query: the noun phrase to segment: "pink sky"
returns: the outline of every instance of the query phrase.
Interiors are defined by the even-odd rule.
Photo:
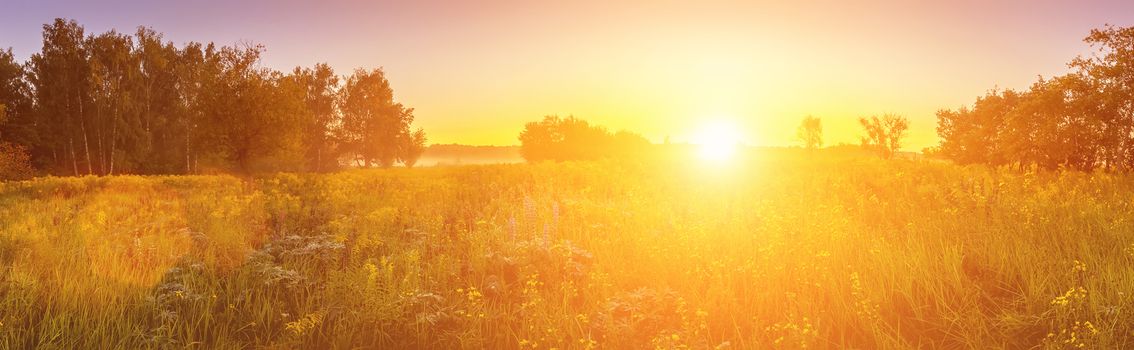
[[[91,33],[115,28],[129,33],[138,25],[151,26],[176,43],[198,41],[230,44],[244,41],[265,44],[269,50],[262,64],[281,70],[327,61],[342,75],[357,67],[384,67],[400,101],[416,109],[417,122],[435,143],[514,144],[522,124],[547,114],[574,115],[616,129],[634,130],[654,140],[689,138],[690,131],[714,119],[735,125],[748,143],[762,145],[791,145],[796,123],[807,113],[823,118],[829,144],[857,141],[856,116],[889,112],[904,114],[911,119],[910,151],[935,144],[935,110],[960,107],[992,87],[1025,88],[1039,76],[1062,74],[1071,58],[1091,51],[1080,39],[1105,24],[1134,25],[1134,1],[1016,1],[1012,2],[838,1],[761,2],[573,1],[569,2],[501,1],[469,3],[422,1],[400,3],[373,1],[99,1],[7,0],[0,12],[0,47],[12,47],[21,59],[40,49],[40,27],[56,17],[74,18]]]

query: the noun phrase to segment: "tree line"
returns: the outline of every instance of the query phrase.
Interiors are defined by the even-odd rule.
[[[1066,75],[1049,78],[1040,77],[1028,90],[994,89],[977,98],[973,105],[953,110],[944,109],[937,112],[937,131],[942,140],[941,145],[926,151],[962,164],[974,164],[1033,166],[1051,169],[1071,169],[1088,171],[1099,168],[1126,171],[1134,169],[1134,28],[1108,27],[1094,30],[1083,40],[1096,50],[1088,57],[1078,57],[1067,65],[1074,70]]]
[[[0,153],[0,161],[25,159],[39,173],[65,175],[158,174],[192,174],[205,172],[332,171],[352,162],[360,166],[413,166],[423,151],[427,139],[422,129],[412,130],[413,110],[395,101],[392,88],[381,69],[359,69],[341,78],[325,63],[309,68],[298,67],[286,73],[262,67],[259,62],[266,49],[260,45],[221,46],[192,42],[178,47],[150,28],[141,27],[132,35],[112,31],[89,35],[73,20],[58,19],[43,26],[43,49],[25,62],[18,62],[10,49],[0,51]]]
[[[626,131],[611,132],[604,128],[573,116],[563,117],[549,115],[539,121],[527,123],[519,136],[521,142],[520,153],[527,162],[590,160],[605,158],[624,159],[640,158],[656,155],[659,147],[638,134]],[[885,159],[893,158],[900,149],[902,140],[906,135],[910,122],[903,116],[890,113],[858,118],[865,134],[861,137],[862,148],[875,153]],[[810,115],[805,117],[797,128],[796,137],[801,146],[809,150],[817,150],[823,146],[823,129],[821,119]]]
[[[592,125],[588,122],[573,116],[561,117],[552,115],[544,117],[541,121],[527,123],[519,136],[521,142],[520,151],[522,157],[529,162],[553,161],[588,160],[604,158],[630,158],[639,157],[649,150],[651,143],[639,134],[626,131],[611,132],[602,126]]]
[[[900,151],[902,140],[906,135],[909,125],[908,119],[901,115],[892,113],[887,113],[880,116],[876,115],[859,117],[858,121],[865,134],[861,136],[861,147],[876,154],[884,159],[891,159]],[[816,150],[823,146],[823,131],[821,119],[810,115],[803,118],[797,129],[796,138],[802,147],[808,150]]]

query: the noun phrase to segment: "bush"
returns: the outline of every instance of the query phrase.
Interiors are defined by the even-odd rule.
[[[30,178],[34,175],[34,171],[31,165],[29,155],[25,148],[21,146],[5,142],[0,142],[0,181],[21,180]]]
[[[590,160],[605,158],[630,158],[641,156],[650,145],[649,141],[640,135],[625,131],[609,132],[606,128],[591,124],[584,120],[573,117],[561,118],[557,116],[546,116],[541,122],[528,122],[519,137],[521,144],[520,153],[525,160],[532,162],[549,160],[554,161],[567,161]]]

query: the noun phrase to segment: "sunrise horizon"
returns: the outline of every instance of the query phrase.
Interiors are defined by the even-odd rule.
[[[178,46],[191,42],[215,42],[219,45],[264,44],[263,67],[284,72],[326,61],[337,74],[346,76],[357,68],[383,68],[399,102],[414,109],[417,124],[428,131],[430,144],[515,146],[524,124],[547,115],[575,116],[610,129],[637,132],[652,142],[686,142],[696,135],[689,132],[708,122],[725,119],[736,126],[745,145],[779,148],[798,144],[792,135],[799,119],[809,115],[822,118],[828,127],[828,144],[858,143],[857,118],[893,112],[910,118],[911,126],[903,150],[916,152],[939,143],[934,112],[963,106],[992,88],[1024,90],[1039,76],[1051,77],[1066,73],[1069,60],[1094,52],[1082,39],[1093,29],[1134,22],[1133,6],[1119,1],[1101,1],[1085,6],[1057,2],[961,3],[950,6],[881,1],[858,4],[819,3],[799,6],[718,1],[698,5],[582,2],[553,6],[501,0],[477,5],[426,1],[413,5],[380,2],[336,1],[314,4],[247,1],[221,6],[116,2],[117,11],[92,11],[94,5],[59,1],[16,1],[17,10],[0,15],[6,26],[0,40],[22,61],[41,48],[40,28],[57,17],[75,20],[92,34],[113,30],[129,34],[139,26],[150,27]]]
[[[688,349],[1129,349],[1134,338],[1134,125],[1134,0],[949,1],[580,1],[154,0],[5,0],[0,15],[0,349],[500,349],[505,350]]]

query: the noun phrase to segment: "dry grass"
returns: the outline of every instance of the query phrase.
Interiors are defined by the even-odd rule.
[[[251,180],[222,177],[48,178],[0,185],[0,347],[7,348],[522,348],[526,349],[645,348],[1123,348],[1132,346],[1134,275],[1134,177],[1113,174],[1049,173],[959,167],[940,163],[766,154],[730,166],[697,168],[662,162],[646,164],[578,163],[358,171],[329,175],[281,175]]]

